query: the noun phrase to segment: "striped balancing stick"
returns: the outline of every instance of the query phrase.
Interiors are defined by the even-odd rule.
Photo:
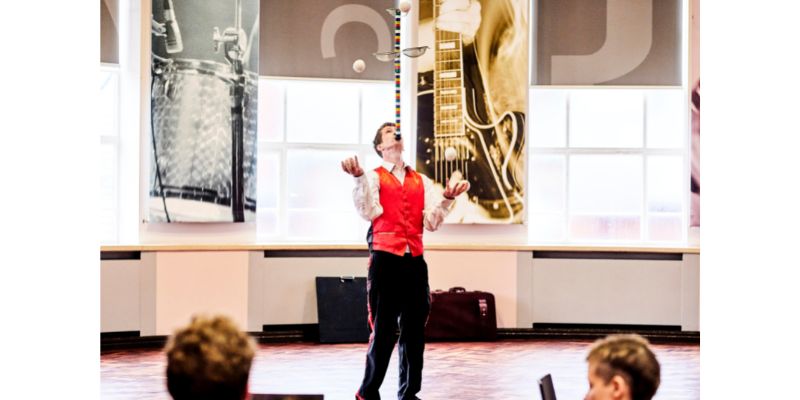
[[[401,72],[400,47],[400,31],[401,9],[395,9],[395,21],[394,34],[395,38],[394,45],[394,50],[395,54],[394,61],[395,83],[395,102],[396,132],[395,136],[396,140],[400,140],[401,136],[401,95],[400,76]]]

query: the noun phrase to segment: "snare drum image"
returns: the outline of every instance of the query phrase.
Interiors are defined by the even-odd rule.
[[[257,36],[258,2],[247,1],[243,10],[242,0],[231,0],[215,2],[192,2],[177,0],[153,0],[153,38],[150,93],[151,107],[149,144],[150,172],[147,207],[148,222],[246,222],[255,220],[256,203],[257,107],[258,67],[249,61],[254,58],[247,40]],[[197,34],[201,39],[184,37]],[[257,40],[250,40],[249,45],[257,44]],[[243,28],[242,20],[250,25]]]

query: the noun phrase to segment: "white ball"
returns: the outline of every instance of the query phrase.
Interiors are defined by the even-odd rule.
[[[360,73],[364,71],[366,67],[365,62],[361,59],[356,59],[352,66],[353,70],[357,73]]]
[[[457,156],[457,152],[455,148],[451,147],[447,147],[444,153],[445,158],[447,161],[451,161],[455,160]]]
[[[409,1],[401,1],[399,4],[398,8],[404,13],[408,13],[410,11],[411,7],[411,2]]]

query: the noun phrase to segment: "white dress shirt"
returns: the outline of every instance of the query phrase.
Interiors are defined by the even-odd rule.
[[[383,214],[383,208],[380,203],[379,193],[380,189],[380,181],[377,172],[372,169],[367,171],[359,177],[355,177],[356,185],[353,191],[353,198],[358,214],[367,221],[371,221]],[[434,231],[438,229],[450,211],[451,206],[454,201],[443,197],[443,189],[433,183],[431,179],[424,175],[420,174],[424,188],[423,226],[429,231]],[[406,174],[406,166],[402,160],[397,165],[384,161],[381,166],[394,175],[402,185]]]

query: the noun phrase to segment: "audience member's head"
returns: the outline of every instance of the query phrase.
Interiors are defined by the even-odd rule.
[[[178,330],[170,338],[165,349],[167,356],[167,382],[168,390],[173,399],[178,400],[190,399],[197,400],[211,399],[228,400],[242,400],[247,396],[249,372],[255,352],[255,343],[247,334],[239,330],[235,323],[229,318],[222,316],[207,317],[203,316],[195,316],[187,327]]]
[[[586,359],[589,365],[588,376],[590,387],[585,400],[605,400],[609,399],[634,400],[648,400],[653,397],[660,384],[660,366],[646,339],[638,335],[612,335],[594,342]]]

